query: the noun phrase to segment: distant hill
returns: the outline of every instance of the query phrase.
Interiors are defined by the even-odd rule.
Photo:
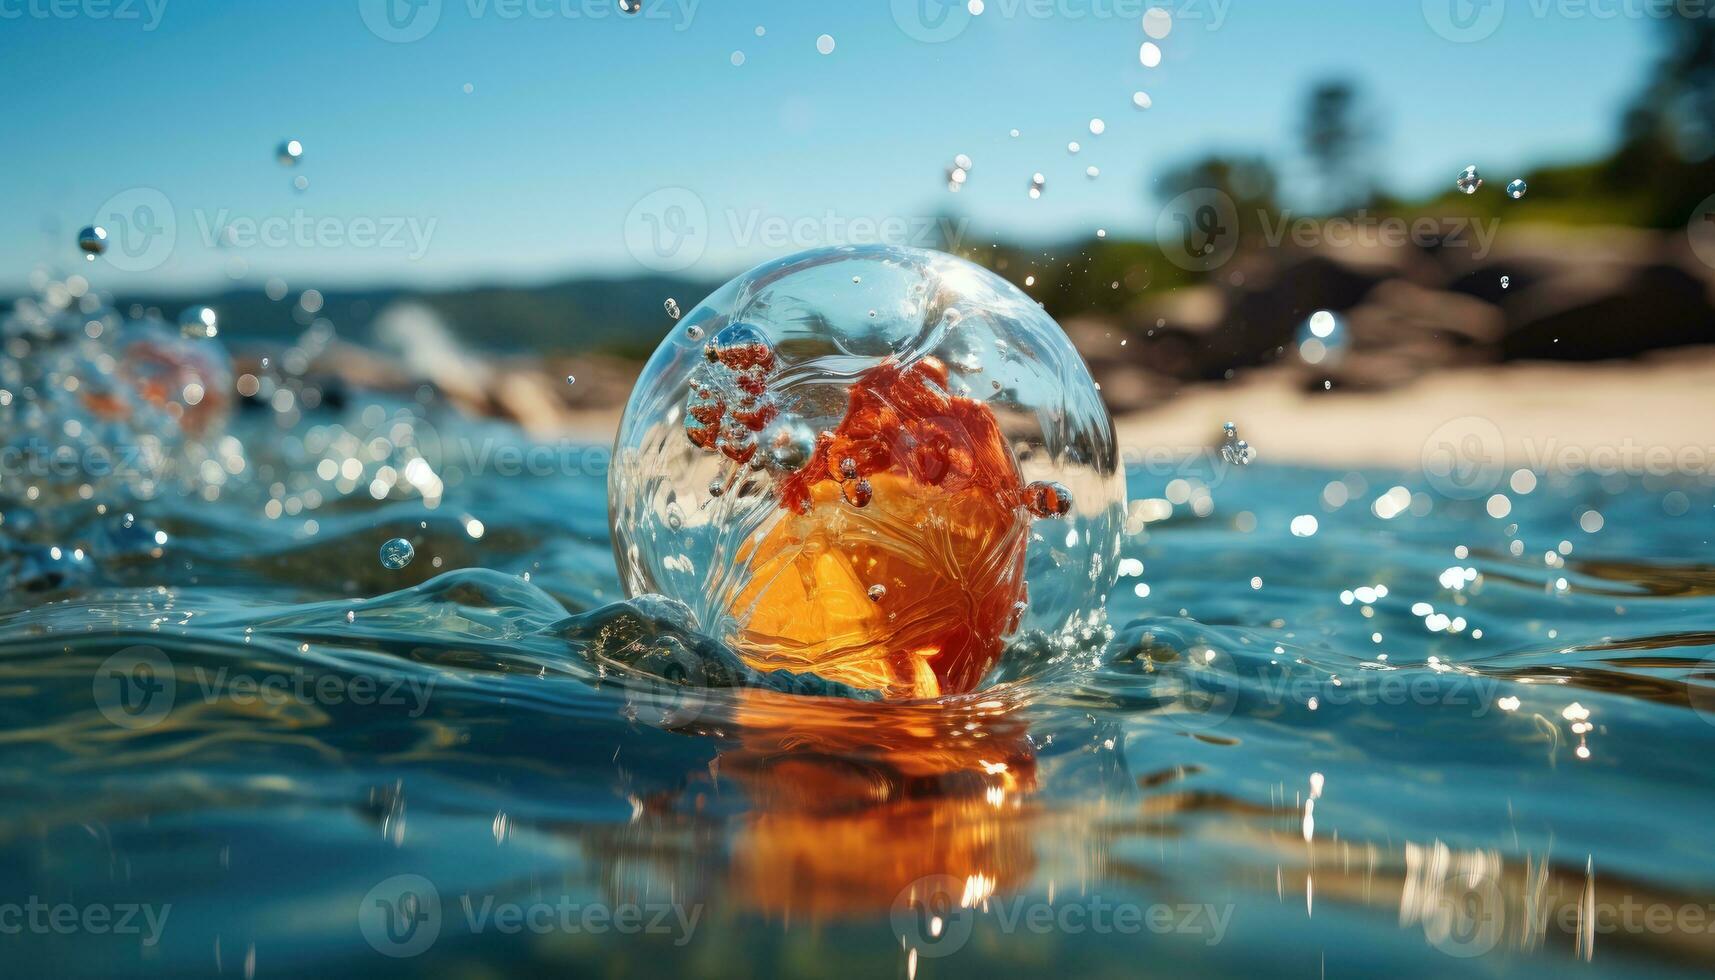
[[[634,359],[647,358],[671,324],[662,304],[671,296],[687,311],[721,284],[664,276],[630,278],[580,278],[532,287],[498,286],[440,290],[420,290],[397,288],[324,290],[320,315],[332,321],[341,338],[371,347],[373,319],[394,302],[415,302],[428,306],[443,318],[460,341],[473,348],[493,351],[547,354],[603,353]],[[135,305],[157,308],[171,320],[185,307],[204,303],[218,311],[222,337],[233,343],[286,341],[298,335],[310,319],[298,306],[300,291],[289,292],[281,301],[270,300],[262,290],[246,288],[218,294],[188,293],[182,295],[116,296],[115,306],[124,311]]]

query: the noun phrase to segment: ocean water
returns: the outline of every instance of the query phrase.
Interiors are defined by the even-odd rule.
[[[1450,499],[1420,473],[1322,471],[1259,463],[1128,471],[1135,518],[1103,631],[1060,645],[1019,641],[981,691],[935,703],[883,703],[814,679],[755,674],[666,600],[622,601],[608,536],[602,447],[540,446],[532,465],[516,432],[435,416],[435,438],[496,452],[423,496],[364,492],[373,464],[341,494],[315,470],[344,432],[385,430],[355,403],[303,413],[285,438],[273,413],[242,413],[233,426],[246,463],[213,494],[171,488],[101,511],[85,500],[6,505],[0,573],[0,961],[21,975],[728,975],[997,976],[1155,973],[1203,975],[1692,975],[1715,961],[1715,791],[1707,772],[1715,747],[1715,572],[1706,561],[1714,490],[1705,482],[1616,474],[1542,477],[1497,519],[1487,499]],[[394,536],[413,542],[412,564],[384,569],[377,550]]]

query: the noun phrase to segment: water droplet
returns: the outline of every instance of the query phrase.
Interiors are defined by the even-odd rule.
[[[621,12],[629,14],[635,14],[641,11],[643,0],[618,0],[618,6]]]
[[[1166,38],[1172,29],[1172,17],[1170,11],[1161,7],[1152,7],[1144,13],[1142,20],[1142,27],[1148,37],[1158,40]]]
[[[1244,466],[1253,461],[1256,456],[1255,450],[1244,440],[1239,438],[1235,423],[1229,421],[1223,424],[1223,442],[1221,446],[1221,455],[1224,461],[1231,465]]]
[[[858,469],[856,461],[848,457],[840,460],[839,465],[840,474],[843,480],[855,480],[858,476]]]
[[[867,593],[868,598],[873,602],[878,602],[887,595],[887,590],[884,584],[874,584],[868,588]]]
[[[674,319],[679,319],[681,315],[681,311],[679,306],[674,298],[669,297],[665,300],[664,309],[669,316]]]
[[[1098,167],[1092,165],[1086,168],[1086,174],[1088,178],[1093,179],[1097,178],[1099,176],[1100,172]]]
[[[1153,42],[1145,42],[1140,46],[1139,59],[1141,64],[1147,68],[1154,68],[1160,66],[1162,59],[1162,53],[1160,47]]]
[[[1089,123],[1089,130],[1092,135],[1102,135],[1105,131],[1105,122],[1100,118],[1092,118]]]
[[[1510,276],[1503,275],[1500,280],[1501,288],[1506,289],[1510,287]]]
[[[823,55],[829,55],[835,50],[835,40],[830,34],[821,34],[816,41],[816,48],[819,53]]]
[[[1135,91],[1132,97],[1132,100],[1135,107],[1141,110],[1146,110],[1152,107],[1152,99],[1146,92],[1140,91]]]
[[[91,225],[80,229],[77,240],[80,248],[92,261],[95,256],[103,254],[107,248],[108,234],[104,228]]]
[[[1040,172],[1033,174],[1028,191],[1028,194],[1031,199],[1039,199],[1045,188],[1045,177]]]
[[[1522,179],[1513,179],[1506,187],[1506,193],[1513,199],[1519,199],[1526,195],[1527,189],[1527,183]]]
[[[1077,154],[1081,149],[1081,145],[1076,141],[1072,141],[1067,144],[1067,149],[1069,154]]]
[[[736,50],[730,54],[730,62],[734,67],[738,67],[744,64],[746,59],[745,55],[742,51]]]
[[[690,340],[694,341],[702,339],[704,335],[703,329],[699,326],[693,324],[688,326],[685,331],[686,335]]]
[[[348,610],[346,614],[346,621],[349,623],[355,623],[355,612]]]
[[[196,339],[210,339],[218,335],[218,316],[212,308],[205,306],[193,306],[184,310],[179,317],[179,324],[182,335],[187,338]]]
[[[277,149],[277,159],[283,166],[295,166],[300,160],[303,154],[303,144],[297,139],[288,139],[280,143]]]
[[[1025,506],[1035,516],[1041,518],[1060,518],[1070,510],[1072,499],[1070,492],[1063,484],[1045,481],[1035,481],[1025,487]]]
[[[568,385],[572,385],[576,383],[576,379],[574,375],[568,374],[566,377],[566,381]]]
[[[297,175],[293,181],[293,187],[300,192],[306,191],[309,185],[309,177],[302,175]]]
[[[1012,138],[1018,138],[1020,135],[1020,130],[1014,128],[1009,131],[1009,136]]]
[[[402,538],[395,538],[389,540],[380,547],[380,560],[383,567],[390,570],[400,570],[409,565],[415,557],[415,549],[410,542]]]
[[[852,480],[842,485],[842,492],[847,502],[858,508],[866,507],[870,502],[873,496],[873,490],[871,484],[865,479]]]
[[[1456,179],[1456,187],[1463,193],[1467,195],[1474,194],[1484,183],[1475,165],[1465,167]]]
[[[719,497],[723,495],[725,488],[723,484],[717,479],[710,482],[707,489],[710,497]]]
[[[759,25],[753,30],[756,37],[761,37],[766,35],[766,27]]]

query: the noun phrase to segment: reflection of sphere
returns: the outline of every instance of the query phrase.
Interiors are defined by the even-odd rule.
[[[192,339],[156,320],[128,323],[120,356],[122,374],[142,400],[164,411],[189,434],[199,437],[221,429],[231,406],[232,375],[230,361],[223,347],[209,340]]]
[[[1059,327],[1029,297],[988,271],[942,253],[891,247],[838,247],[803,253],[761,266],[727,284],[686,315],[649,361],[626,408],[609,483],[617,562],[629,593],[663,592],[688,604],[708,631],[729,640],[758,668],[804,671],[898,696],[929,696],[972,689],[997,659],[1005,636],[1022,627],[1056,632],[1092,621],[1111,583],[1125,498],[1110,422],[1084,364]]]
[[[1314,313],[1300,326],[1295,339],[1295,349],[1299,358],[1307,365],[1320,368],[1331,368],[1338,365],[1350,346],[1350,332],[1343,318],[1329,311],[1319,310]]]

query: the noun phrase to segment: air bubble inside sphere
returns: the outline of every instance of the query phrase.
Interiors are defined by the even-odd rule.
[[[628,594],[664,593],[691,606],[703,630],[726,641],[757,669],[809,672],[902,699],[974,690],[1000,657],[1008,640],[1026,630],[1062,637],[1099,621],[1116,565],[1125,496],[1110,420],[1083,361],[1057,324],[1013,284],[971,263],[935,251],[869,246],[819,249],[765,264],[731,281],[686,314],[649,361],[625,410],[610,476],[610,514],[619,569]]]

